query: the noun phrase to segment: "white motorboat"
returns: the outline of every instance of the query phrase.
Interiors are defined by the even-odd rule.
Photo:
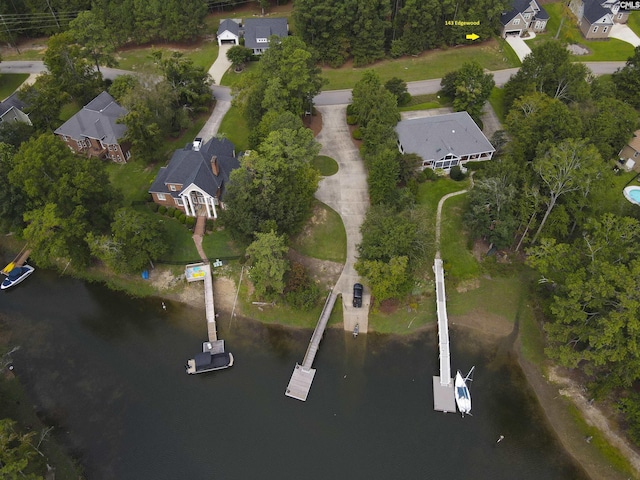
[[[471,375],[475,367],[472,367],[467,376],[463,378],[459,370],[457,372],[454,387],[455,399],[458,409],[463,416],[466,414],[471,414],[471,395],[467,385],[467,381],[471,381]]]
[[[21,267],[15,267],[8,273],[6,278],[1,282],[0,289],[4,290],[14,286],[20,283],[28,277],[35,269],[29,265],[26,264]]]

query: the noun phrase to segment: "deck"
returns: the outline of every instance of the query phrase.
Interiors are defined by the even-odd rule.
[[[217,334],[215,314],[214,303],[212,277],[210,265],[207,264],[202,267],[205,271],[204,285],[205,295],[205,310],[207,322],[208,334],[209,342],[217,342]]]
[[[337,296],[332,289],[326,301],[306,351],[302,365],[297,363],[286,390],[285,395],[302,401],[306,401],[316,370],[311,367],[316,355],[329,318],[336,301]]]
[[[439,361],[440,376],[433,376],[434,382],[434,409],[438,411],[449,412],[455,412],[454,384],[451,376],[450,353],[448,326],[448,320],[446,306],[446,298],[443,263],[438,252],[434,261],[434,269],[436,285],[436,292],[438,327]]]

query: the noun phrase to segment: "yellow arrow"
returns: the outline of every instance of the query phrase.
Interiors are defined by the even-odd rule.
[[[479,38],[479,35],[472,33],[473,34],[468,34],[466,35],[466,39],[475,40]]]

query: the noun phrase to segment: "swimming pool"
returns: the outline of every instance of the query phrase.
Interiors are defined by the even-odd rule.
[[[623,193],[626,198],[632,203],[637,204],[635,205],[640,205],[640,187],[638,186],[629,186],[624,189]]]

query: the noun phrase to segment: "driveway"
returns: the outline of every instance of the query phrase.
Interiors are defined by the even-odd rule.
[[[617,23],[612,26],[609,36],[623,41],[629,43],[635,47],[640,46],[640,37],[634,33],[628,25],[624,24],[619,24]]]
[[[220,85],[221,80],[223,76],[226,72],[231,66],[231,62],[227,58],[227,51],[234,45],[228,44],[222,44],[219,48],[218,56],[208,71],[209,75],[213,78],[215,85]]]
[[[517,36],[511,36],[507,35],[505,39],[506,41],[512,48],[520,60],[522,62],[527,55],[531,53],[531,49],[529,47],[521,37]]]
[[[323,178],[315,195],[319,200],[338,212],[344,224],[347,237],[347,256],[344,268],[334,289],[335,294],[342,293],[344,330],[352,331],[357,323],[362,334],[368,331],[368,312],[371,298],[369,289],[365,288],[362,308],[352,307],[353,293],[353,284],[361,281],[354,267],[357,257],[357,246],[361,241],[360,229],[369,205],[367,178],[365,167],[357,149],[352,141],[346,119],[346,105],[334,105],[330,106],[318,106],[317,110],[321,113],[323,126],[316,139],[322,146],[320,153],[336,160],[340,169],[335,175]]]

